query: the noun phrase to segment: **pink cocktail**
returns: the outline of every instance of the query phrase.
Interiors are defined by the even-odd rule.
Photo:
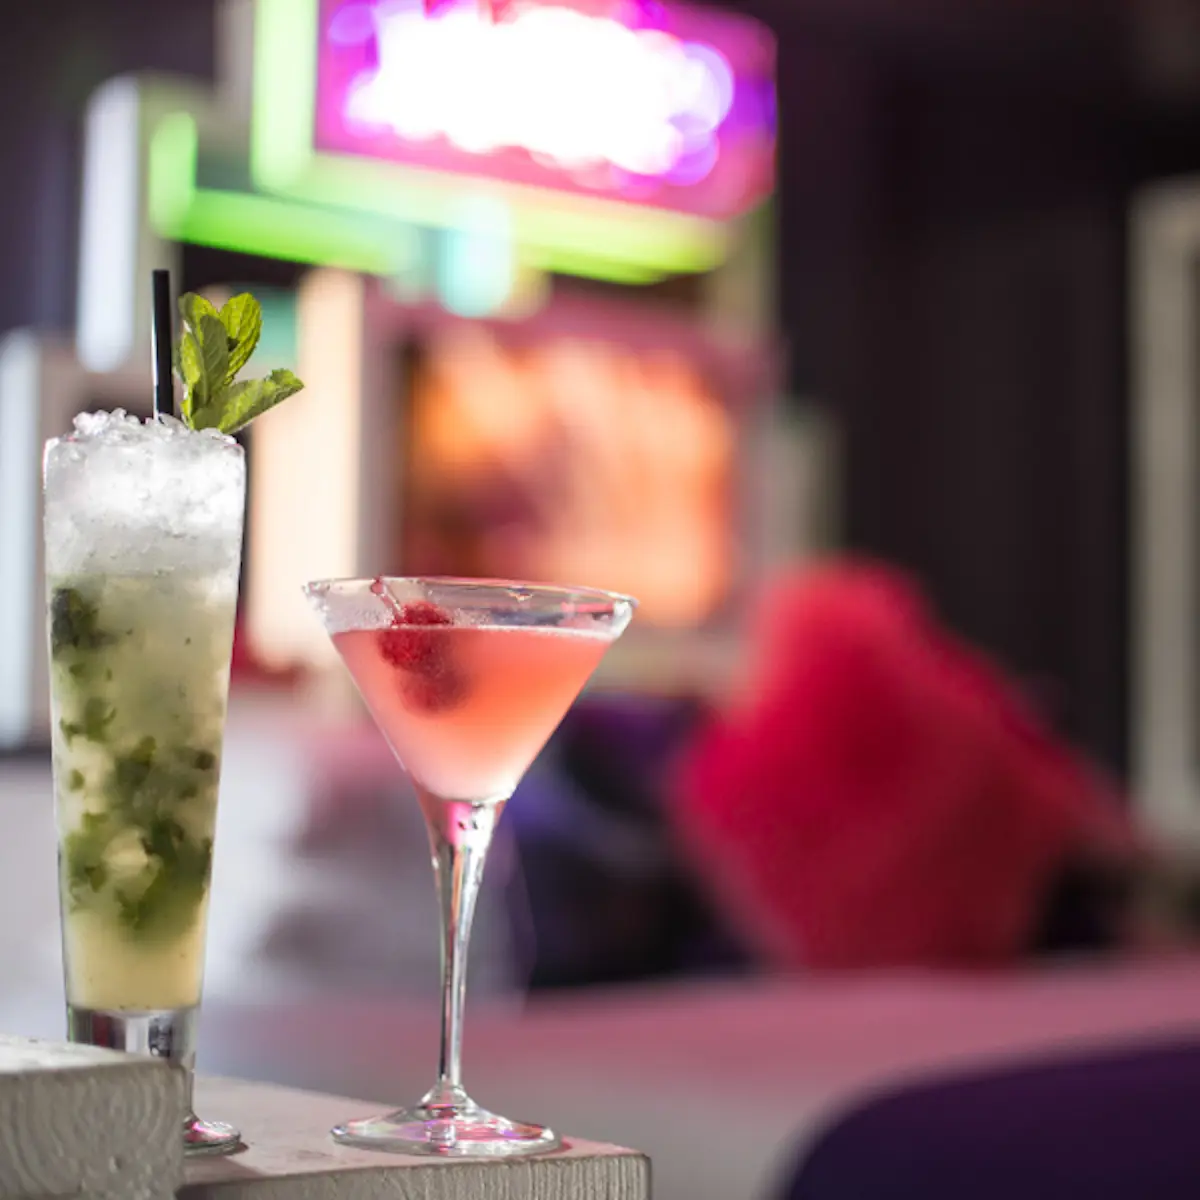
[[[461,1084],[461,1037],[466,960],[472,916],[490,842],[505,803],[608,649],[633,618],[634,600],[598,591],[496,581],[379,578],[309,584],[306,590],[370,710],[414,785],[428,828],[442,918],[443,1007],[439,1077],[432,1090],[413,1108],[347,1122],[332,1130],[335,1140],[371,1148],[447,1156],[500,1157],[553,1150],[561,1143],[551,1129],[494,1115],[471,1100]]]
[[[414,784],[445,800],[506,800],[607,651],[610,639],[602,634],[493,625],[450,625],[396,630],[359,629],[333,634],[333,640],[375,719]]]

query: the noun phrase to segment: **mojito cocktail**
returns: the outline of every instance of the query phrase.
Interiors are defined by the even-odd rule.
[[[213,430],[195,431],[172,419],[142,422],[118,412],[79,416],[72,434],[48,443],[45,458],[45,551],[51,682],[52,734],[66,996],[71,1040],[161,1055],[192,1067],[203,970],[206,920],[242,542],[245,483],[244,453],[233,439]],[[189,1120],[184,1132],[191,1149],[218,1149],[237,1142],[236,1131]]]

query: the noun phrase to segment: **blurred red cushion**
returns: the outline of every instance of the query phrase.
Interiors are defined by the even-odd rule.
[[[938,624],[918,590],[903,575],[876,565],[837,563],[780,578],[765,594],[752,635],[750,668],[744,691],[701,733],[686,755],[674,800],[674,817],[701,870],[759,949],[777,964],[828,967],[1000,964],[1018,957],[1029,943],[1043,896],[1071,854],[1122,852],[1133,836],[1108,787],[1082,758],[1052,736],[997,669]]]

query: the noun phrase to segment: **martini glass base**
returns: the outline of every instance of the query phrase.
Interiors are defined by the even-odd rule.
[[[462,1158],[505,1158],[549,1152],[561,1147],[561,1139],[551,1130],[538,1125],[509,1120],[485,1110],[472,1101],[452,1106],[423,1104],[377,1117],[350,1121],[336,1127],[330,1132],[336,1142],[361,1148],[415,1155]]]
[[[231,1125],[221,1122],[206,1121],[192,1117],[184,1123],[183,1135],[185,1156],[221,1156],[233,1154],[243,1148],[240,1132]]]

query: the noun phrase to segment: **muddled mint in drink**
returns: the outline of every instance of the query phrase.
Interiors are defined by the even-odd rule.
[[[210,877],[228,666],[227,648],[232,614],[228,596],[213,595],[210,581],[174,574],[162,577],[118,577],[51,581],[50,617],[56,729],[56,765],[66,793],[60,800],[63,830],[61,846],[64,898],[71,912],[86,909],[112,917],[130,936],[148,941],[177,936],[197,920]]]

